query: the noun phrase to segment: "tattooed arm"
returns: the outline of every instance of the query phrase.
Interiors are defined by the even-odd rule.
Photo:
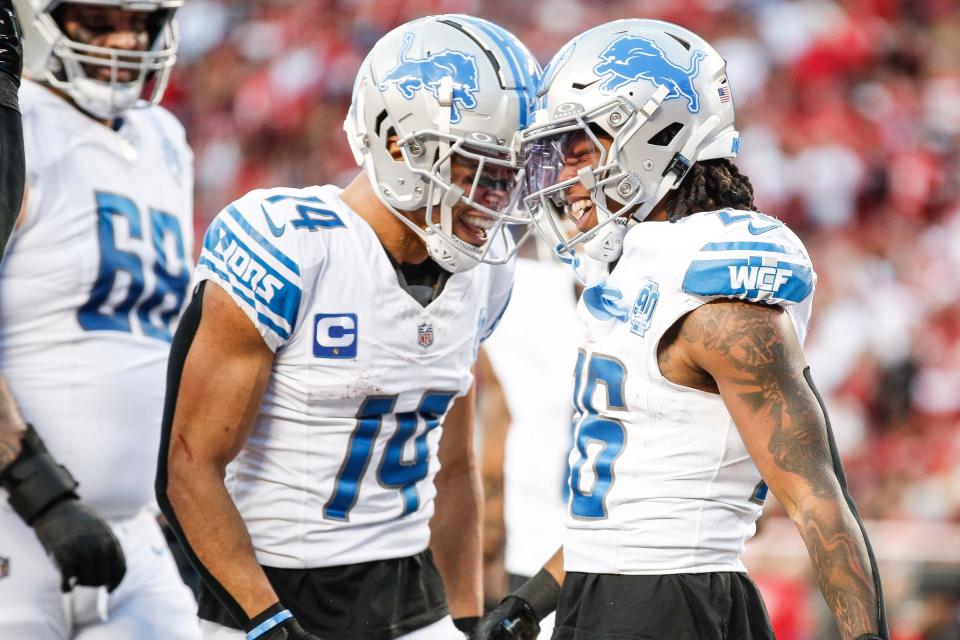
[[[0,473],[16,459],[22,449],[22,437],[26,430],[26,425],[17,408],[14,400],[5,380],[0,377]]]
[[[683,319],[679,326],[679,336],[661,353],[661,361],[670,367],[683,362],[694,377],[698,372],[707,383],[689,386],[716,386],[761,474],[796,525],[807,546],[821,590],[845,640],[852,640],[866,634],[886,635],[880,587],[868,543],[851,502],[845,492],[842,468],[835,454],[825,413],[805,374],[806,364],[791,321],[783,309],[733,301],[720,301],[701,306]]]

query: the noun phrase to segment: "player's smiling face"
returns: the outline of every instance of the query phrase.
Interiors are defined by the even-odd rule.
[[[470,194],[476,182],[474,201],[494,211],[505,211],[509,205],[516,180],[516,171],[508,167],[496,165],[486,165],[478,181],[477,176],[479,162],[470,158],[459,156],[454,156],[451,163],[451,182],[461,188],[465,194]],[[452,209],[453,233],[461,240],[475,246],[482,246],[487,240],[486,232],[494,226],[495,220],[488,214],[472,208],[461,200]]]
[[[124,10],[123,8],[69,3],[63,5],[59,17],[64,33],[73,41],[87,45],[139,52],[146,51],[150,46],[152,16],[151,12]],[[111,82],[111,68],[109,64],[84,64],[84,70],[91,78],[106,82]],[[116,80],[120,82],[132,82],[138,79],[139,72],[131,69],[118,69]],[[133,58],[126,60],[120,55],[120,60],[126,62],[137,62]],[[89,54],[95,57],[100,57],[95,54]]]
[[[556,182],[560,182],[576,178],[579,171],[585,168],[598,168],[601,157],[601,150],[586,132],[577,132],[567,135],[561,148],[562,156],[562,164]],[[577,231],[582,232],[588,231],[598,224],[598,217],[595,204],[591,198],[591,191],[578,181],[564,191],[564,196],[566,213],[574,219]],[[613,140],[605,135],[598,135],[598,139],[603,146],[603,150],[609,152]],[[615,212],[619,207],[618,203],[608,202],[608,208]]]

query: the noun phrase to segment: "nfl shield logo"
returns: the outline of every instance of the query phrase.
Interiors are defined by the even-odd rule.
[[[0,578],[4,578],[9,575],[10,563],[9,558],[0,557]]]
[[[418,325],[418,342],[421,347],[428,348],[434,343],[434,334],[432,324],[428,322],[423,322]]]

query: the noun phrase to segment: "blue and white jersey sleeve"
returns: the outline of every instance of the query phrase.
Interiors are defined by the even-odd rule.
[[[710,230],[691,260],[682,281],[682,289],[687,293],[706,299],[728,298],[780,306],[797,305],[809,300],[815,288],[816,278],[809,255],[798,237],[777,219],[755,212],[746,211],[722,210],[710,215],[716,217],[716,221],[706,226]]]
[[[253,191],[223,209],[211,223],[205,235],[196,273],[196,281],[212,280],[223,288],[250,319],[272,351],[276,351],[288,342],[296,330],[303,296],[304,268],[309,265],[302,255],[301,234],[295,233],[290,219],[292,207],[275,205],[296,198],[296,190],[274,190]]]

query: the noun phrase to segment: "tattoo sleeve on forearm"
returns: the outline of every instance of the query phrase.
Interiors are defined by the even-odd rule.
[[[750,419],[771,425],[766,446],[776,467],[785,472],[801,475],[805,483],[805,499],[796,500],[799,516],[795,518],[811,557],[821,590],[845,639],[878,630],[878,595],[864,537],[839,485],[828,440],[825,417],[815,396],[804,378],[798,344],[784,342],[781,318],[782,310],[745,303],[727,301],[703,306],[685,320],[680,336],[699,350],[721,356],[728,373],[723,385],[745,409]]]

